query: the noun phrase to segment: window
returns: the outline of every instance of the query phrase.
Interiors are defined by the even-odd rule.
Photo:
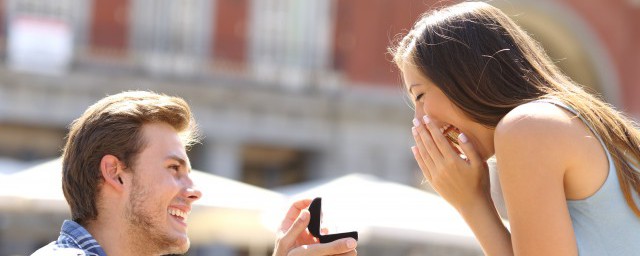
[[[276,82],[289,87],[298,87],[306,85],[311,82],[312,76],[329,69],[331,63],[332,29],[332,0],[252,0],[250,8],[250,60],[254,75],[261,80]]]
[[[85,44],[86,40],[87,1],[75,0],[62,0],[56,1],[36,0],[7,1],[5,6],[7,26],[7,52],[9,65],[12,69],[21,71],[59,75],[67,71],[74,57],[74,52]],[[48,42],[44,45],[40,42]]]
[[[132,44],[135,50],[137,59],[146,70],[153,74],[167,74],[188,76],[197,73],[207,59],[211,21],[211,1],[205,0],[183,0],[179,1],[169,0],[134,0],[131,19],[133,23]]]

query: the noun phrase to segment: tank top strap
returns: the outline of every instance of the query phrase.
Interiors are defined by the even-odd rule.
[[[612,157],[606,145],[601,137],[587,120],[576,110],[572,107],[556,98],[545,98],[543,99],[539,99],[531,102],[536,102],[549,103],[555,105],[564,109],[579,117],[582,121],[590,130],[596,137],[602,146],[606,154],[608,162],[610,163],[610,166],[614,164]]]

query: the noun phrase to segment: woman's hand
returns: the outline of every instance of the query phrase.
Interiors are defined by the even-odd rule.
[[[460,134],[459,138],[459,144],[466,158],[461,157],[457,151],[434,124],[430,121],[428,117],[424,116],[424,124],[415,119],[412,131],[416,146],[412,147],[412,151],[417,162],[426,180],[430,183],[434,190],[453,206],[459,210],[470,204],[486,202],[486,198],[490,196],[488,165],[482,159],[464,134]]]
[[[351,238],[337,240],[330,243],[320,244],[317,239],[310,234],[307,228],[310,218],[310,214],[307,209],[312,200],[308,199],[304,199],[293,203],[281,225],[278,231],[273,256],[294,256],[298,255],[319,256],[338,255],[343,256],[353,256],[357,255],[356,247],[358,242]]]

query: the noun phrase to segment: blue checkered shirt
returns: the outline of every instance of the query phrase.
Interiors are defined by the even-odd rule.
[[[62,225],[60,235],[57,240],[41,248],[32,254],[32,256],[106,256],[106,254],[98,243],[87,230],[77,223],[70,220],[65,220]]]

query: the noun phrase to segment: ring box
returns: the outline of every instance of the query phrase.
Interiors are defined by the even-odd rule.
[[[358,239],[358,232],[354,231],[350,232],[340,233],[323,235],[320,233],[321,211],[321,198],[317,196],[312,202],[308,209],[310,213],[310,221],[308,225],[308,230],[312,235],[320,240],[320,243],[328,243],[339,239],[351,237],[357,241]]]

